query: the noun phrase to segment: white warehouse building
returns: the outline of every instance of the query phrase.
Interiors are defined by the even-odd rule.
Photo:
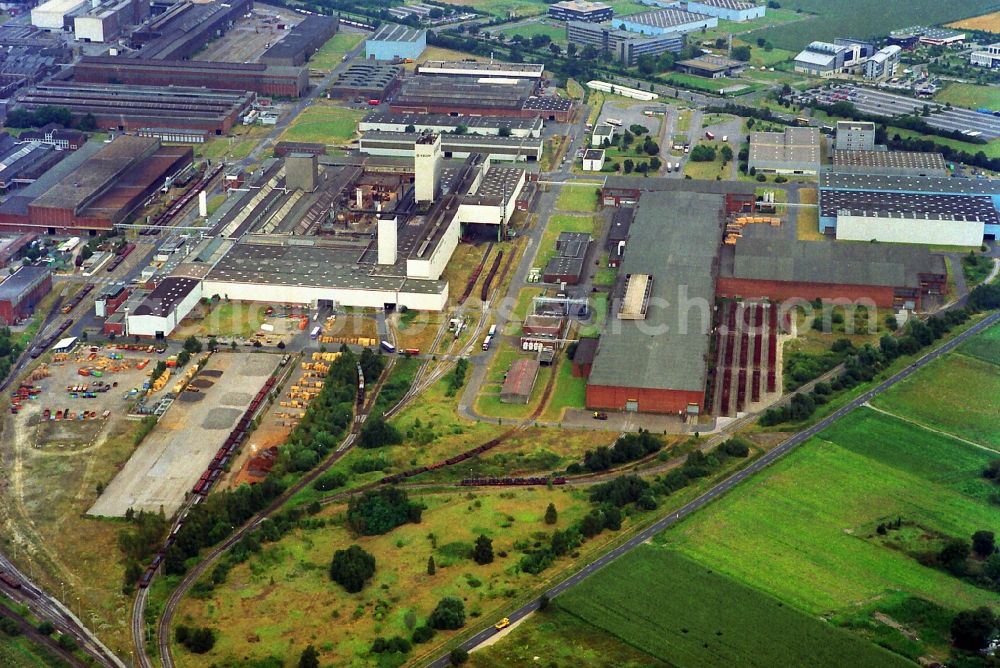
[[[198,303],[203,294],[201,281],[193,278],[181,277],[167,277],[147,296],[133,312],[126,314],[126,335],[131,336],[162,338],[170,334]]]
[[[88,0],[49,0],[31,9],[31,23],[35,27],[51,31],[63,31],[67,15],[73,15],[90,6]]]

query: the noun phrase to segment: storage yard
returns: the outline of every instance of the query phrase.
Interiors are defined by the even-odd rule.
[[[179,508],[228,436],[255,395],[279,364],[281,356],[255,353],[227,353],[212,356],[207,364],[191,381],[192,389],[181,392],[127,463],[88,512],[92,515],[122,517],[129,508],[157,513],[161,507],[169,516]]]

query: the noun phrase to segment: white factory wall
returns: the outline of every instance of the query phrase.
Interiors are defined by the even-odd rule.
[[[178,303],[174,309],[163,317],[148,315],[128,315],[127,320],[127,335],[132,336],[144,336],[153,337],[158,332],[162,332],[164,336],[168,336],[191,311],[197,305],[203,294],[203,283],[199,283],[187,296]]]
[[[442,238],[430,256],[426,258],[407,258],[407,277],[416,278],[432,280],[439,280],[441,275],[451,258],[458,244],[460,233],[460,215],[455,215],[444,232]]]
[[[380,290],[366,290],[346,288],[329,288],[238,283],[206,280],[204,286],[205,294],[225,296],[232,300],[272,303],[285,303],[314,305],[319,300],[332,300],[343,306],[381,308],[387,303],[393,303],[421,310],[442,311],[447,300],[447,289],[441,294],[422,294]]]
[[[841,240],[866,241],[875,240],[884,242],[903,243],[913,243],[933,245],[975,246],[982,244],[984,233],[984,224],[980,221],[936,220],[858,216],[854,215],[838,215],[836,226],[836,239]]]
[[[395,132],[405,132],[409,125],[400,123],[363,122],[359,122],[359,131],[363,132],[372,131]],[[457,122],[450,126],[412,124],[416,132],[453,132],[460,124]],[[537,138],[541,136],[541,130],[517,128],[511,130],[511,136],[521,138],[530,137]],[[499,136],[499,128],[469,127],[467,133],[472,135]],[[463,119],[456,118],[456,122]]]
[[[88,4],[85,0],[51,0],[36,7],[31,10],[31,23],[36,27],[52,31],[63,31],[64,17],[78,10]]]
[[[102,43],[106,41],[104,30],[104,22],[102,18],[91,16],[80,16],[74,18],[74,30],[76,39],[81,41],[88,40],[92,42]]]

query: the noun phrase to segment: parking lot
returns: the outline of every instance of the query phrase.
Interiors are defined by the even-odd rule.
[[[978,132],[981,139],[990,140],[1000,137],[1000,117],[967,109],[956,107],[948,109],[930,100],[919,99],[894,94],[878,90],[847,85],[826,89],[816,90],[815,98],[819,103],[828,105],[847,100],[863,113],[889,117],[907,114],[921,115],[925,104],[933,111],[930,115],[922,118],[930,126],[946,130],[968,133]]]
[[[161,508],[169,515],[177,510],[255,395],[280,362],[281,355],[262,353],[225,353],[213,355],[206,366],[190,382],[198,391],[183,391],[161,417],[158,423],[87,513],[99,516],[123,516],[129,508],[157,513]]]

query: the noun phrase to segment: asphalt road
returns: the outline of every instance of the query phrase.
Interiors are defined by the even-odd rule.
[[[794,435],[743,469],[708,490],[696,499],[637,534],[622,545],[596,559],[568,578],[544,593],[550,599],[581,582],[595,572],[729,491],[743,481],[790,452],[815,435],[894,385],[907,378],[922,367],[952,350],[970,337],[983,331],[1000,320],[1000,313],[994,313],[948,342],[923,356],[916,362],[834,412],[814,425]],[[472,650],[499,631],[491,626],[483,630],[461,645],[465,650]],[[512,624],[539,608],[540,599],[535,599],[507,615]],[[427,665],[433,668],[444,668],[450,665],[449,655],[443,655]]]

